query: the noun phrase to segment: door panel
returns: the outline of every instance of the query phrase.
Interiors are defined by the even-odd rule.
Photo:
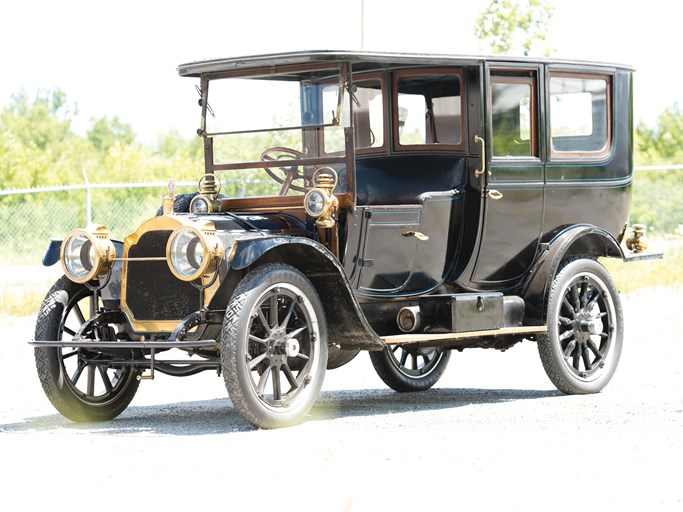
[[[487,92],[488,118],[490,129],[487,140],[490,152],[487,172],[480,177],[484,182],[482,197],[484,212],[475,264],[473,264],[470,283],[473,287],[499,289],[510,288],[529,269],[534,258],[541,233],[544,203],[544,188],[542,154],[544,150],[542,139],[539,135],[541,128],[539,109],[540,93],[538,79],[540,68],[498,68],[492,66],[488,73],[489,81]]]
[[[357,263],[360,268],[359,291],[380,292],[388,292],[397,291],[402,288],[409,278],[414,262],[418,239],[404,233],[419,232],[422,206],[385,207],[380,206],[367,208],[364,216],[365,224],[361,253]]]

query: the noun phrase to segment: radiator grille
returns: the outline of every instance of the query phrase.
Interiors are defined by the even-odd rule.
[[[192,284],[177,279],[171,272],[166,261],[128,261],[126,280],[124,284],[126,291],[126,303],[129,310],[137,321],[181,320],[199,308],[199,292]],[[171,230],[149,231],[140,237],[137,244],[131,246],[128,253],[128,257],[133,258],[165,256],[166,244],[172,232]]]

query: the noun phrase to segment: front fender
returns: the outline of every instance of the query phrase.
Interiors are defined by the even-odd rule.
[[[525,323],[531,324],[545,324],[546,314],[547,298],[554,278],[562,261],[566,258],[573,255],[583,255],[595,257],[612,257],[625,258],[623,250],[617,241],[609,232],[592,225],[578,225],[567,229],[561,232],[549,242],[541,245],[542,251],[533,266],[529,276],[525,282],[521,292],[526,304]]]
[[[225,277],[210,303],[210,309],[225,309],[239,281],[252,269],[267,263],[285,263],[301,271],[313,284],[323,304],[330,340],[346,349],[382,350],[385,345],[369,324],[354,295],[343,268],[335,256],[321,244],[313,240],[301,237],[261,237],[235,241],[236,247]]]

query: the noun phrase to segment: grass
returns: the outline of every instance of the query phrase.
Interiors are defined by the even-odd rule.
[[[683,286],[683,243],[679,240],[667,243],[661,242],[653,245],[652,252],[664,252],[664,259],[625,263],[620,260],[612,258],[604,258],[600,260],[610,273],[622,293],[631,293],[639,289],[651,287],[669,287],[673,288]]]

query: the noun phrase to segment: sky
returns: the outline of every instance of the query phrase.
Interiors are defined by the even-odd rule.
[[[445,53],[463,55],[481,53],[472,29],[476,15],[488,6],[489,0],[345,0],[341,3],[322,0],[180,1],[119,0],[115,2],[74,0],[26,0],[1,3],[0,10],[0,109],[9,103],[13,95],[23,90],[33,98],[37,91],[60,89],[66,93],[69,104],[78,107],[73,129],[84,133],[93,117],[118,116],[122,122],[131,124],[140,141],[152,144],[160,133],[176,128],[186,139],[194,135],[199,122],[194,79],[178,77],[177,65],[195,60],[297,50],[352,50]],[[672,3],[667,0],[637,2],[630,0],[551,0],[556,11],[547,38],[557,57],[625,63],[636,67],[634,108],[636,120],[653,124],[660,112],[677,101],[683,104],[683,67],[672,57],[679,46],[680,18],[670,12]]]

